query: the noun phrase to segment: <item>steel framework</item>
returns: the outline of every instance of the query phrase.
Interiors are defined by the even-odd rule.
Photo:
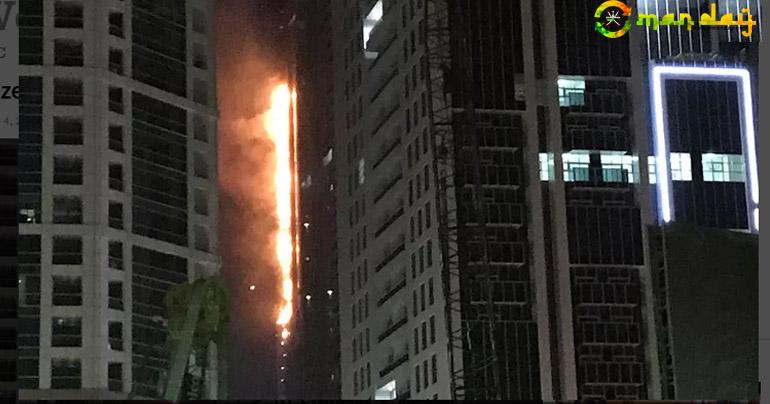
[[[426,0],[424,30],[426,61],[424,66],[429,96],[428,108],[433,157],[433,171],[437,188],[436,197],[442,270],[442,287],[446,301],[445,310],[452,399],[500,399],[498,359],[495,344],[495,309],[492,290],[493,286],[488,253],[489,249],[485,223],[487,217],[481,175],[481,167],[475,121],[475,109],[472,95],[473,73],[470,67],[469,45],[464,35],[466,24],[461,2],[457,0]],[[485,291],[486,303],[484,309],[472,308],[469,295],[471,278]],[[470,192],[471,201],[461,201],[476,220],[464,220],[458,216],[458,196]],[[478,243],[482,261],[471,268],[467,263],[471,242]],[[461,175],[463,164],[470,166],[472,172]],[[463,178],[473,178],[469,185]]]

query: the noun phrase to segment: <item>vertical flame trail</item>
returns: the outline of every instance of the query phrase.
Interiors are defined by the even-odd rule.
[[[295,223],[297,211],[296,200],[297,193],[296,186],[296,140],[296,136],[291,136],[295,129],[295,124],[292,119],[296,97],[287,84],[280,84],[273,90],[270,99],[270,108],[265,115],[265,130],[275,146],[275,169],[273,178],[275,191],[276,215],[278,222],[278,227],[275,234],[275,251],[281,274],[281,302],[276,324],[281,327],[281,338],[283,342],[291,335],[288,329],[293,313],[293,296],[294,292],[293,269],[297,263],[299,254]]]

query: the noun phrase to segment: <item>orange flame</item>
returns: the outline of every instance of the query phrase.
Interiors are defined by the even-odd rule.
[[[275,233],[276,255],[281,273],[281,303],[276,324],[282,327],[281,336],[284,341],[290,334],[288,329],[293,313],[293,305],[294,283],[292,279],[292,269],[297,260],[298,248],[294,232],[296,177],[292,166],[296,163],[293,151],[295,145],[292,135],[293,124],[290,114],[294,107],[294,95],[287,84],[281,84],[274,89],[270,98],[270,108],[265,115],[265,128],[268,135],[275,145],[275,169],[273,178],[275,191],[276,215],[278,222],[278,228]]]

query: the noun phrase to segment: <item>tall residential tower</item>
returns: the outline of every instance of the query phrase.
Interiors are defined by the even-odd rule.
[[[660,179],[672,178],[676,203],[686,204],[681,195],[701,201],[679,209],[684,217],[708,217],[699,206],[709,207],[722,218],[697,223],[751,231],[749,210],[730,215],[746,194],[745,177],[723,174],[730,167],[746,172],[751,156],[725,139],[710,172],[688,195],[681,148],[656,156],[648,62],[679,64],[689,49],[654,58],[644,28],[637,28],[620,38],[606,38],[594,30],[598,0],[342,0],[333,2],[337,218],[342,398],[367,399],[428,398],[451,399],[660,399],[662,384],[650,233],[668,216],[659,214]],[[702,107],[687,109],[703,115],[708,98],[696,98]],[[716,131],[703,129],[707,139],[719,137]]]
[[[216,129],[217,120],[213,42],[213,0],[24,0],[20,2],[20,63],[19,220],[19,385],[21,399],[79,399],[160,398],[169,364],[164,295],[172,285],[215,273],[218,267]],[[208,396],[216,398],[214,360],[209,360]]]

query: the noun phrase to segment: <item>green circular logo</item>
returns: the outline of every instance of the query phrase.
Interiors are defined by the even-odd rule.
[[[610,0],[601,4],[597,9],[594,16],[595,20],[595,30],[605,37],[612,38],[619,38],[625,35],[631,29],[631,15],[632,11],[631,7],[620,1],[614,0]]]

